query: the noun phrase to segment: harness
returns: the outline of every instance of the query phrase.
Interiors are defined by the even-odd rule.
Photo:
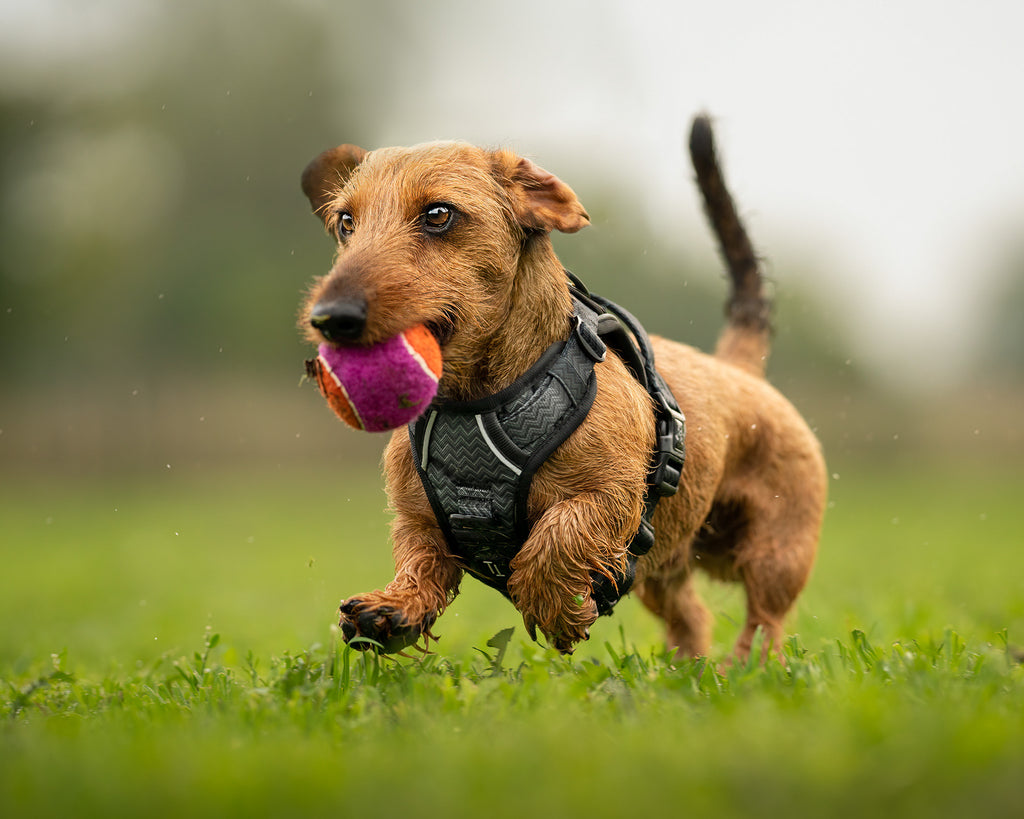
[[[608,347],[620,356],[638,382],[647,390],[655,404],[656,444],[649,468],[643,518],[627,549],[627,569],[613,577],[592,572],[593,595],[599,614],[608,614],[632,586],[637,559],[653,547],[655,535],[651,520],[659,499],[676,493],[684,459],[685,420],[668,386],[655,369],[653,353],[645,330],[630,313],[612,302],[592,294],[569,273],[573,307],[572,329],[566,341],[552,344],[530,368],[510,386],[488,397],[468,402],[437,400],[408,427],[414,460],[428,498],[452,554],[468,572],[508,597],[509,565],[531,532],[526,503],[534,473],[583,421],[593,404],[597,389],[594,364],[604,360]]]

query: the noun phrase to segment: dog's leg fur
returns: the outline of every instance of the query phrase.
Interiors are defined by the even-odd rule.
[[[549,459],[535,479],[530,491],[529,512],[533,523],[529,537],[512,563],[513,572],[508,585],[510,596],[523,615],[528,631],[539,627],[553,647],[570,653],[575,643],[586,638],[598,612],[592,597],[591,575],[596,572],[610,576],[625,569],[627,545],[641,522],[648,456],[654,444],[652,427],[634,423],[632,419],[651,417],[650,399],[617,358],[610,357],[598,367],[597,396],[586,420]]]

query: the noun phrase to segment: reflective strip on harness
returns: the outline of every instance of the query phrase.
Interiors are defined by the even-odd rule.
[[[487,433],[482,416],[477,415],[476,420],[481,436],[494,456],[505,466],[517,476],[521,476],[522,470],[502,455]]]

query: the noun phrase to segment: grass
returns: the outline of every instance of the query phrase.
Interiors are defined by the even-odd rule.
[[[1024,631],[1024,554],[1019,547],[1021,478],[933,469],[926,472],[842,473],[832,479],[832,503],[815,575],[790,623],[787,666],[723,666],[742,613],[742,598],[730,588],[707,583],[703,591],[718,616],[714,661],[673,662],[660,647],[660,627],[630,598],[572,658],[563,658],[527,640],[515,611],[491,591],[471,582],[435,629],[442,637],[434,655],[410,660],[362,655],[340,645],[329,621],[339,597],[386,582],[390,569],[383,495],[373,474],[354,474],[347,485],[288,474],[90,483],[19,483],[0,497],[3,570],[0,586],[0,814],[7,816],[321,816],[354,811],[367,816],[619,816],[647,811],[722,817],[756,815],[1019,816],[1024,758],[1024,669],[1019,663]]]

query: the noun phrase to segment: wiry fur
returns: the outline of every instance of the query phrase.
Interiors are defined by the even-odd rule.
[[[335,233],[340,213],[350,214],[356,229],[340,244],[333,268],[312,286],[302,315],[352,298],[366,304],[365,328],[345,343],[371,344],[421,322],[434,329],[445,355],[440,395],[455,400],[477,399],[507,387],[533,363],[547,346],[568,336],[571,306],[565,276],[549,240],[550,231],[576,232],[589,221],[574,193],[556,177],[507,151],[489,151],[457,142],[369,152],[345,145],[317,157],[303,173],[303,188],[330,233]],[[768,306],[753,251],[722,181],[707,121],[698,117],[690,146],[709,217],[720,239],[733,282],[727,323],[714,357],[670,340],[653,338],[659,368],[687,417],[687,457],[679,493],[661,502],[654,519],[658,542],[638,564],[636,590],[643,603],[666,622],[668,642],[688,656],[709,652],[710,615],[693,590],[692,573],[696,567],[745,585],[748,612],[735,652],[746,657],[759,627],[769,644],[779,645],[784,617],[807,580],[814,559],[825,496],[824,464],[818,443],[795,409],[761,377],[769,348]],[[598,394],[586,420],[535,474],[528,502],[531,534],[513,561],[508,590],[530,633],[539,628],[553,646],[566,653],[585,637],[598,612],[591,596],[591,573],[619,571],[642,514],[647,468],[654,441],[651,400],[614,354],[595,366]],[[449,551],[415,470],[405,429],[395,432],[384,454],[385,477],[394,515],[392,534],[396,576],[385,588],[343,602],[341,621],[347,637],[366,636],[395,651],[425,635],[457,593],[463,571]],[[436,202],[452,207],[456,216],[449,230],[438,236],[423,230],[422,214]],[[312,342],[323,342],[321,334],[303,321]]]

